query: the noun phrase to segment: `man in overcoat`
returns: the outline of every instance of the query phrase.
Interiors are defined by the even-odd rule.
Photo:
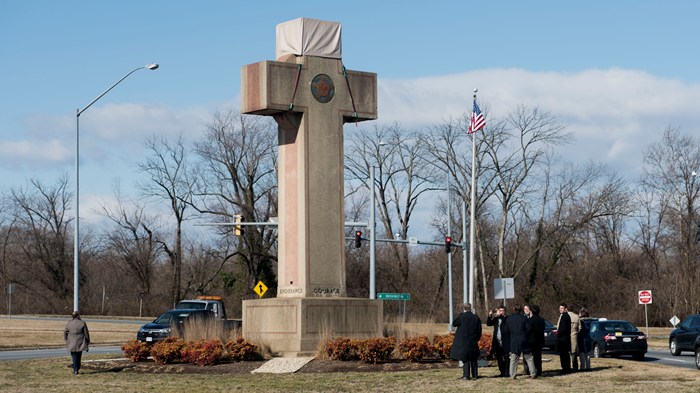
[[[531,314],[529,321],[531,328],[530,334],[528,338],[531,344],[534,363],[537,371],[537,376],[542,376],[542,349],[544,346],[544,342],[545,320],[539,316],[540,312],[540,306],[534,305],[530,307],[532,316]]]
[[[557,331],[556,352],[558,352],[560,356],[560,361],[562,370],[561,375],[571,374],[571,360],[570,356],[571,348],[571,319],[567,311],[568,304],[562,302],[559,307],[560,317],[557,324]]]
[[[489,311],[489,315],[487,319],[487,326],[494,326],[492,346],[492,353],[495,353],[500,373],[499,377],[509,377],[510,359],[509,360],[510,345],[510,340],[504,332],[505,326],[505,322],[507,318],[505,306],[501,305],[498,309],[495,317],[492,309]]]
[[[573,304],[569,304],[567,308],[567,312],[571,320],[571,349],[570,354],[573,366],[573,371],[577,372],[579,368],[578,365],[578,332],[580,328],[580,319],[577,313],[572,312],[574,308]]]
[[[506,319],[505,326],[505,334],[510,337],[510,367],[509,374],[511,379],[516,379],[518,363],[521,355],[523,356],[524,363],[526,363],[530,371],[530,376],[533,380],[537,378],[537,370],[534,364],[530,342],[528,338],[531,328],[527,318],[521,314],[522,310],[521,306],[517,305],[513,307],[513,314]]]
[[[76,310],[72,314],[72,319],[66,326],[64,330],[64,338],[66,342],[67,348],[71,355],[73,362],[73,374],[79,374],[82,352],[89,350],[88,346],[90,342],[89,332],[86,323],[80,319],[80,315]]]
[[[463,313],[457,316],[452,325],[457,328],[450,354],[450,358],[463,361],[463,376],[458,379],[466,380],[470,380],[470,370],[472,378],[478,379],[478,362],[480,351],[478,346],[482,333],[482,325],[479,317],[471,312],[471,303],[464,303],[463,308]]]

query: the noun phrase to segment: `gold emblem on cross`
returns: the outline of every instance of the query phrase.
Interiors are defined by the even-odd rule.
[[[318,74],[313,80],[311,84],[311,89],[313,97],[319,102],[324,103],[330,102],[333,99],[335,91],[334,83],[328,75],[322,74]]]

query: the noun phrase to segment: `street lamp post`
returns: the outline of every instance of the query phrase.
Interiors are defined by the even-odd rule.
[[[127,74],[97,97],[81,110],[76,109],[76,144],[75,167],[75,213],[74,236],[74,311],[79,312],[79,254],[80,250],[79,243],[79,118],[81,114],[123,80],[136,71],[144,68],[154,70],[160,66],[156,62],[148,65],[136,68]]]

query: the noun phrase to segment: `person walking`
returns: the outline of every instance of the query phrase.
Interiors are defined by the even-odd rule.
[[[528,365],[530,372],[530,379],[537,379],[537,370],[534,364],[529,338],[531,328],[527,318],[521,314],[522,307],[518,305],[513,307],[513,314],[505,321],[505,333],[510,339],[510,367],[509,374],[511,379],[516,379],[518,364],[521,354],[523,358],[523,363]]]
[[[76,310],[71,315],[73,319],[67,324],[64,330],[64,339],[66,342],[67,348],[71,355],[73,363],[73,374],[79,374],[81,359],[83,351],[88,352],[90,340],[89,333],[86,323],[80,319],[80,315]]]
[[[531,327],[530,334],[528,338],[531,344],[534,364],[536,369],[536,376],[542,376],[542,349],[544,346],[544,333],[546,325],[544,319],[539,316],[540,312],[540,307],[536,305],[530,306],[532,315],[529,321]]]
[[[571,360],[573,367],[573,372],[577,372],[579,368],[578,365],[578,340],[579,322],[579,318],[578,314],[572,311],[574,308],[573,304],[569,304],[567,307],[567,312],[571,320],[571,347],[570,354]]]
[[[494,317],[494,310],[490,310],[487,320],[487,326],[494,326],[492,346],[492,352],[494,352],[497,360],[500,373],[499,377],[509,377],[510,359],[509,360],[510,345],[510,339],[504,334],[505,322],[507,318],[505,306],[501,305],[496,311],[496,315]]]
[[[579,321],[578,344],[578,352],[580,363],[580,371],[584,371],[591,372],[590,360],[592,348],[592,344],[590,336],[590,325],[592,318],[590,318],[588,310],[584,308],[580,308],[579,315],[580,319]]]
[[[458,379],[465,380],[470,380],[470,371],[472,378],[478,379],[478,362],[480,351],[478,344],[482,334],[482,325],[479,317],[470,311],[472,307],[470,303],[464,303],[462,313],[456,317],[452,324],[457,329],[455,333],[453,344],[450,353],[450,358],[463,361],[463,376]]]
[[[571,348],[571,319],[567,311],[568,304],[562,302],[559,307],[560,316],[557,325],[557,331],[556,352],[558,352],[560,356],[561,372],[562,375],[571,374],[571,360],[570,356]]]

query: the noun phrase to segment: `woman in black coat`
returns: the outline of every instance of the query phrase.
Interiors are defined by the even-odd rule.
[[[470,380],[470,372],[475,380],[478,376],[478,361],[480,353],[478,345],[482,332],[482,325],[479,317],[471,312],[471,303],[465,303],[463,307],[463,313],[457,316],[452,325],[457,327],[450,353],[450,358],[463,361],[463,376],[458,379]]]

